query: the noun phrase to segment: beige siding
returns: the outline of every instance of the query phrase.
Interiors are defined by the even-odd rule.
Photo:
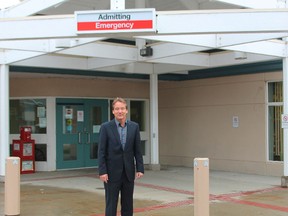
[[[281,73],[271,73],[269,74],[260,74],[236,76],[177,82],[161,82],[159,85],[159,129],[160,151],[160,160],[162,164],[192,166],[195,157],[206,157],[210,158],[210,165],[212,169],[272,175],[282,175],[283,169],[282,163],[275,163],[267,162],[266,111],[266,81],[277,80],[281,80]],[[238,116],[239,120],[239,128],[233,128],[232,120],[233,116]]]
[[[96,97],[113,98],[118,96],[128,98],[140,98],[149,99],[149,81],[127,80],[111,80],[87,78],[60,78],[54,77],[56,78],[15,78],[11,79],[10,84],[10,96],[13,97],[45,96],[66,97]]]

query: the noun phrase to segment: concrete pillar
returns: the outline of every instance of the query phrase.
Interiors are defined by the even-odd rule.
[[[194,161],[194,216],[209,216],[209,159],[207,158],[195,158]]]
[[[158,74],[152,73],[150,76],[150,110],[151,114],[150,121],[151,126],[150,129],[151,153],[151,169],[154,170],[158,170],[160,169],[159,158],[159,150],[158,121]]]
[[[8,157],[6,160],[6,164],[5,185],[5,216],[12,216],[20,215],[20,158],[18,157]]]
[[[10,131],[9,120],[9,66],[7,65],[1,65],[0,63],[0,96],[1,100],[0,107],[0,177],[5,175],[5,159],[10,156],[9,155],[9,135]]]

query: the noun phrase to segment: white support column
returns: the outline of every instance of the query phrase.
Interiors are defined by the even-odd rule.
[[[110,9],[113,10],[124,10],[125,8],[125,0],[110,0]]]
[[[288,114],[288,57],[284,57],[286,58],[283,58],[283,100],[284,104],[283,111],[284,114]],[[284,138],[283,136],[284,141],[283,142],[284,160],[284,175],[282,178],[281,185],[285,187],[287,187],[288,185],[288,128],[283,128]]]
[[[152,73],[150,76],[150,114],[151,112],[150,122],[151,126],[150,129],[151,153],[151,169],[154,170],[158,170],[160,169],[159,158],[159,145],[158,126],[158,74]]]
[[[7,65],[0,65],[0,96],[1,100],[0,107],[0,176],[5,176],[5,161],[6,159],[9,155],[9,135],[10,131],[9,122],[9,66]]]
[[[287,37],[282,39],[285,41],[286,41],[286,48],[285,46],[286,55],[284,59],[283,57],[283,101],[284,105],[283,110],[284,114],[287,114],[288,112],[288,39]],[[283,128],[283,151],[284,157],[283,161],[284,165],[284,175],[281,179],[281,186],[284,187],[288,187],[288,128]],[[287,1],[277,0],[284,3],[284,8],[288,9],[287,8]]]

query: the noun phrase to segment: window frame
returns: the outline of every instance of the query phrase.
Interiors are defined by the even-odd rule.
[[[283,160],[271,160],[270,157],[270,138],[269,127],[270,129],[269,120],[269,108],[272,107],[281,107],[282,105],[282,109],[283,111],[284,103],[285,102],[269,102],[269,85],[270,83],[274,83],[281,82],[283,86],[283,80],[274,80],[272,81],[267,81],[266,84],[266,120],[267,124],[266,129],[266,138],[267,142],[266,147],[267,148],[266,155],[266,159],[268,162],[277,163],[283,163]],[[284,145],[284,143],[281,144]],[[282,112],[281,114],[283,114]],[[274,155],[274,152],[273,153]]]

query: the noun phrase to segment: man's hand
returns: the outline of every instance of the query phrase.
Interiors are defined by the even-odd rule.
[[[140,172],[136,172],[136,179],[138,179],[142,177],[143,177],[144,174]]]
[[[108,174],[103,174],[105,175],[100,175],[100,180],[106,183],[108,183],[109,178],[108,180]]]

